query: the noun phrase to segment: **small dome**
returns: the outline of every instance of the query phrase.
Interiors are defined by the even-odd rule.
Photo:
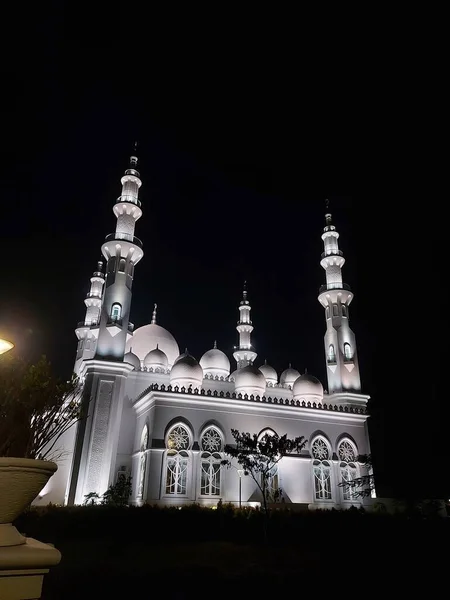
[[[263,374],[266,380],[266,382],[275,385],[277,384],[278,380],[277,374],[274,368],[267,364],[267,361],[266,363],[262,365],[259,369]]]
[[[161,350],[157,347],[149,352],[146,356],[144,360],[144,367],[156,369],[155,368],[167,369],[168,365],[168,359],[166,354]]]
[[[289,368],[283,371],[280,377],[280,383],[285,387],[287,387],[292,388],[292,387],[294,383],[300,375],[300,374],[296,369],[292,369],[290,365]]]
[[[184,353],[177,358],[170,372],[170,385],[188,388],[190,385],[194,388],[200,388],[203,380],[203,371],[201,366],[200,366],[195,358],[187,353]]]
[[[202,367],[204,374],[227,377],[230,372],[230,362],[227,356],[220,350],[215,347],[204,353],[200,360],[200,366]]]
[[[317,378],[312,375],[306,373],[297,378],[294,384],[293,389],[293,395],[295,400],[299,399],[303,397],[312,398],[322,400],[323,398],[323,387],[321,383]]]
[[[141,363],[139,358],[137,355],[130,351],[125,354],[124,357],[123,361],[132,365],[133,366],[135,370],[140,370],[141,366]]]
[[[172,367],[179,353],[179,348],[177,342],[170,332],[157,324],[151,323],[135,330],[126,347],[127,351],[131,350],[131,345],[133,350],[140,360],[144,360],[148,353],[158,346],[166,355],[168,359],[168,365]]]
[[[258,368],[253,365],[249,365],[237,371],[235,378],[235,389],[236,393],[259,395],[260,396],[264,395],[266,388],[266,380],[262,372]]]

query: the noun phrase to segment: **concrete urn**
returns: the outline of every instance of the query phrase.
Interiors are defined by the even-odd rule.
[[[12,523],[32,502],[58,468],[56,463],[50,461],[20,458],[0,457],[0,547],[14,546],[24,544],[26,539],[17,530]]]

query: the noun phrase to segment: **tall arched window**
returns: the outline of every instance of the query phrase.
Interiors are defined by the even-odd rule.
[[[141,434],[140,453],[139,477],[138,492],[138,497],[142,498],[144,494],[144,487],[146,471],[147,455],[148,442],[149,436],[148,429],[147,425],[145,425]]]
[[[280,494],[279,475],[278,464],[274,464],[268,473],[266,484],[266,498],[268,503],[272,503],[280,501]],[[263,430],[262,430],[258,436],[258,442],[266,435],[273,436],[278,434],[272,429],[268,428]],[[262,474],[261,476],[261,485],[264,486],[264,482],[262,480]]]
[[[122,258],[119,262],[119,272],[125,272],[126,266],[126,260]]]
[[[334,346],[333,344],[330,344],[328,350],[328,362],[330,363],[334,363],[336,362],[336,358]]]
[[[343,317],[347,317],[348,316],[347,311],[347,306],[343,304],[342,307],[342,315]]]
[[[191,437],[186,427],[181,424],[176,424],[168,433],[166,445],[168,450],[166,460],[166,474],[165,493],[169,495],[187,495],[187,480],[190,455],[188,451],[191,445]]]
[[[352,355],[351,348],[350,344],[346,342],[345,344],[344,342],[344,354],[345,360],[352,360]]]
[[[311,445],[311,452],[313,459],[314,491],[314,496],[316,500],[331,500],[332,496],[331,487],[331,465],[330,461],[331,457],[331,451],[329,446],[325,439],[317,436]]]
[[[201,471],[200,494],[203,496],[219,496],[221,492],[221,465],[223,446],[223,438],[219,431],[214,427],[209,427],[203,433],[201,437]]]
[[[338,308],[337,304],[333,304],[333,316],[338,316]]]
[[[339,443],[338,450],[338,454],[340,461],[340,470],[342,482],[352,481],[353,479],[357,478],[357,467],[356,463],[357,459],[357,451],[355,446],[348,440],[344,439]],[[344,500],[352,500],[356,498],[356,490],[349,486],[343,485],[343,496]]]
[[[119,303],[115,303],[112,305],[111,312],[111,320],[115,321],[116,320],[120,320],[121,316],[121,306]]]
[[[329,319],[330,317],[330,308],[328,304],[326,307],[326,319]]]

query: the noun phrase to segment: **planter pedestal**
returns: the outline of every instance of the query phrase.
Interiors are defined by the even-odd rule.
[[[44,575],[49,572],[49,568],[59,563],[61,559],[61,553],[53,547],[31,538],[26,538],[25,543],[14,546],[0,547],[0,600],[33,600],[41,598],[41,594]]]
[[[61,559],[61,553],[53,547],[31,538],[27,538],[19,533],[12,523],[31,503],[57,469],[57,464],[48,461],[18,458],[0,457],[0,600],[36,600],[41,598],[43,579],[49,568],[59,563]]]

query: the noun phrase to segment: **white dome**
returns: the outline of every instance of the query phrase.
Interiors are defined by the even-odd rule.
[[[227,356],[220,350],[215,347],[214,348],[204,353],[200,360],[200,366],[202,367],[204,374],[227,377],[230,373],[230,362]]]
[[[161,350],[157,347],[149,352],[146,356],[144,360],[144,367],[156,369],[155,368],[167,369],[168,365],[168,358],[166,354]]]
[[[194,388],[200,388],[203,380],[203,371],[196,359],[188,354],[186,353],[179,356],[172,368],[170,374],[170,384],[173,386],[185,387],[187,389],[190,385]]]
[[[253,365],[248,365],[237,372],[235,376],[235,389],[236,393],[246,394],[251,395],[251,394],[263,396],[266,388],[266,380],[262,372],[258,368]]]
[[[149,324],[141,327],[136,330],[131,338],[127,343],[126,347],[128,352],[132,347],[134,353],[138,356],[140,360],[144,360],[148,353],[157,347],[165,353],[168,359],[168,367],[172,366],[179,355],[179,348],[177,342],[170,332],[156,324]]]
[[[134,368],[136,370],[140,370],[141,364],[140,360],[138,356],[132,352],[127,352],[124,356],[123,362],[131,364]]]
[[[294,369],[289,366],[289,368],[283,371],[280,377],[280,382],[283,386],[291,388],[299,376],[300,378],[300,373],[295,369]]]
[[[267,383],[271,383],[272,385],[276,385],[278,381],[278,377],[276,372],[275,369],[266,363],[259,367],[259,369],[263,374],[265,378]]]
[[[306,373],[297,378],[294,384],[293,389],[293,394],[295,401],[304,397],[308,400],[314,399],[323,400],[323,387],[320,381],[315,377]]]

